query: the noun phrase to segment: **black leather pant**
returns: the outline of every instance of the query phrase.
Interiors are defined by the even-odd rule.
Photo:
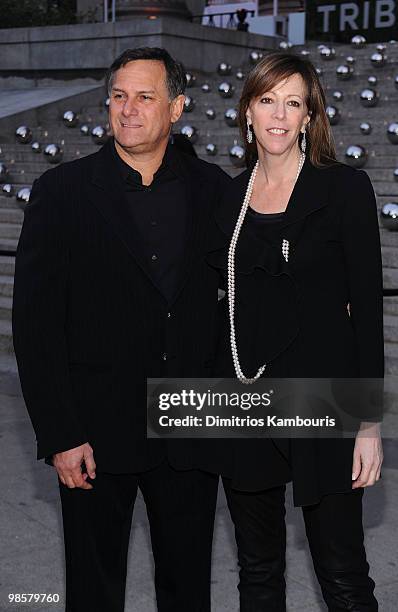
[[[368,574],[369,566],[367,562],[363,541],[362,512],[363,489],[356,489],[351,492],[326,495],[318,504],[302,508],[307,536],[315,571],[326,603],[330,612],[350,611],[355,612],[377,612],[378,605],[373,593],[375,584]],[[228,479],[223,480],[230,512],[235,528],[240,570],[240,612],[285,612],[285,554],[286,540],[285,517],[285,485],[259,492],[249,493],[232,490]]]

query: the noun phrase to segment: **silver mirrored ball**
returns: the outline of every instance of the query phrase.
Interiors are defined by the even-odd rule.
[[[196,76],[193,74],[188,72],[185,74],[187,85],[187,87],[194,87],[196,83]]]
[[[80,132],[81,134],[86,136],[89,135],[90,131],[90,129],[88,125],[87,124],[83,124],[80,128]]]
[[[238,112],[235,108],[230,108],[225,111],[224,118],[226,122],[229,127],[235,127],[237,126]]]
[[[351,38],[351,43],[352,47],[357,48],[361,48],[365,47],[366,43],[366,39],[364,36],[360,35],[356,35]]]
[[[367,89],[362,90],[360,94],[360,101],[362,106],[366,108],[374,107],[378,104],[379,98],[379,96],[375,89],[365,88]]]
[[[76,113],[73,111],[69,110],[64,112],[62,120],[63,120],[63,124],[67,127],[76,127],[76,126],[78,122],[78,117]]]
[[[228,82],[222,82],[218,87],[218,91],[221,97],[224,98],[230,98],[232,97],[234,92],[234,88],[232,84]]]
[[[206,117],[210,120],[214,120],[216,116],[216,112],[213,108],[209,108],[205,111]]]
[[[204,83],[201,88],[202,92],[205,93],[209,93],[211,91],[211,87],[210,86],[208,83]]]
[[[254,65],[259,61],[262,59],[263,55],[261,52],[257,51],[251,51],[249,55],[249,60],[252,65]]]
[[[108,136],[106,130],[103,126],[98,125],[94,127],[91,131],[91,136],[94,143],[98,145],[102,145],[106,143],[108,139]]]
[[[239,80],[244,80],[245,76],[245,73],[242,71],[244,70],[238,69],[236,73],[236,78]]]
[[[386,63],[387,61],[387,57],[384,53],[376,52],[371,55],[370,60],[373,66],[377,68],[383,67]]]
[[[353,68],[349,65],[343,64],[345,65],[339,65],[336,69],[336,75],[339,80],[350,80],[353,74]]]
[[[332,95],[334,100],[337,102],[339,102],[343,101],[344,97],[344,95],[342,91],[338,90],[335,90]]]
[[[377,77],[373,75],[370,75],[368,78],[368,84],[373,86],[377,85]]]
[[[226,62],[221,62],[218,66],[217,71],[219,75],[223,76],[227,76],[231,74],[232,70],[232,66]]]
[[[366,122],[362,122],[359,127],[360,127],[360,132],[365,135],[367,135],[371,134],[372,131],[372,127],[370,123]]]
[[[193,144],[198,141],[198,134],[197,129],[193,126],[189,125],[185,125],[181,128],[180,133],[183,135]]]
[[[44,156],[49,163],[53,164],[57,164],[61,162],[63,156],[63,152],[60,146],[56,144],[52,143],[47,145],[46,146],[43,152]]]
[[[31,146],[32,151],[36,153],[40,153],[42,151],[42,147],[40,143],[37,141],[36,141],[32,143]]]
[[[207,155],[211,156],[215,156],[217,153],[217,145],[213,143],[208,143],[206,146],[206,151]]]
[[[388,202],[382,206],[380,213],[380,218],[382,226],[387,229],[391,231],[398,231],[398,202]]]
[[[387,131],[387,136],[390,142],[395,145],[398,144],[398,123],[394,122],[388,126]]]
[[[235,167],[239,168],[245,165],[245,151],[243,147],[237,144],[232,146],[229,150],[229,157],[232,163]]]
[[[330,60],[335,58],[336,53],[334,48],[325,46],[320,51],[320,55],[323,60]]]
[[[339,122],[341,117],[339,109],[333,106],[327,106],[326,109],[326,114],[329,120],[330,125],[337,125]]]
[[[28,144],[32,142],[33,136],[31,131],[29,127],[25,125],[22,125],[17,128],[15,132],[15,135],[18,143],[23,144]]]
[[[194,110],[195,106],[195,101],[191,96],[187,95],[185,96],[184,107],[184,112],[191,112]]]
[[[2,194],[6,196],[6,197],[10,197],[14,194],[14,190],[13,186],[9,183],[7,183],[3,185],[2,190]]]
[[[347,148],[345,154],[345,158],[347,163],[351,166],[355,168],[362,168],[366,164],[368,155],[366,149],[359,145],[352,145]]]
[[[23,209],[24,209],[29,202],[31,190],[27,187],[26,187],[19,189],[16,195],[16,200],[19,206]]]

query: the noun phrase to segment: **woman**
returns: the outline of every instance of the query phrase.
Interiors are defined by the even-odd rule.
[[[260,376],[283,377],[383,377],[382,276],[379,235],[374,192],[366,173],[336,162],[333,141],[325,109],[325,97],[314,67],[301,57],[277,52],[269,54],[253,68],[244,85],[240,103],[240,126],[246,140],[248,169],[234,180],[217,215],[217,233],[214,248],[208,256],[209,262],[220,269],[228,289],[224,304],[224,331],[218,359],[218,375],[236,377],[248,385]],[[356,438],[231,440],[219,445],[219,456],[210,458],[208,468],[221,472],[238,543],[241,612],[285,611],[285,540],[284,505],[285,483],[292,480],[295,505],[302,506],[307,536],[316,573],[328,610],[374,611],[378,609],[363,543],[362,512],[362,490],[380,479],[382,452],[379,424],[362,422]]]

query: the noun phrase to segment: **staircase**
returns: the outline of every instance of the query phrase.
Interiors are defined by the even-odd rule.
[[[390,143],[385,133],[389,123],[398,121],[398,90],[393,83],[398,71],[398,44],[387,44],[388,63],[383,67],[377,69],[371,65],[369,57],[375,50],[375,44],[370,44],[363,49],[354,49],[349,45],[335,45],[336,58],[326,61],[321,59],[316,43],[306,45],[313,63],[322,70],[321,79],[325,89],[328,104],[338,107],[341,112],[341,120],[333,129],[339,159],[343,161],[346,148],[352,144],[362,145],[368,150],[368,161],[364,167],[373,182],[379,208],[388,201],[398,201],[398,182],[394,180],[393,172],[398,166],[398,146]],[[229,148],[240,141],[237,127],[228,127],[224,119],[225,109],[237,107],[242,81],[236,78],[236,70],[241,67],[245,73],[250,68],[249,63],[245,66],[234,66],[231,75],[221,76],[217,74],[216,67],[213,74],[196,74],[197,80],[194,86],[187,89],[187,94],[196,101],[193,112],[185,112],[173,131],[178,132],[183,125],[189,124],[196,128],[199,136],[195,147],[199,156],[208,161],[216,163],[234,177],[243,169],[233,167],[228,154]],[[50,167],[41,153],[34,153],[29,145],[0,143],[0,161],[6,164],[10,172],[10,181],[17,189],[23,186],[30,186],[35,178]],[[44,126],[30,126],[34,136],[42,145],[52,142],[60,144],[64,151],[63,161],[68,161],[91,153],[98,149],[90,137],[81,135],[79,127],[71,128],[65,127],[60,118],[51,120]],[[8,364],[7,355],[12,355],[11,326],[10,321],[14,262],[12,257],[3,255],[0,258],[0,355],[4,355],[4,363]],[[23,217],[14,197],[6,197],[0,192],[0,251],[15,250]],[[386,370],[390,374],[398,375],[398,297],[384,297],[385,327]],[[385,288],[398,288],[398,233],[381,229],[384,281]],[[104,104],[104,98],[98,97],[98,103],[84,108],[80,115],[79,125],[86,123],[92,127],[99,124],[105,126],[107,119],[107,110]],[[371,73],[378,78],[378,84],[374,87],[380,94],[379,104],[373,108],[363,108],[359,101],[360,90],[371,87],[366,80]],[[348,55],[355,57],[354,76],[350,81],[339,81],[336,76],[336,67],[344,62]],[[220,98],[217,88],[222,81],[228,81],[236,88],[233,97],[229,99]],[[360,132],[359,126],[365,120],[372,125],[372,133],[366,136]],[[217,156],[207,156],[206,145],[211,142],[218,146]],[[343,102],[336,102],[331,95],[337,89],[344,93]],[[210,108],[215,110],[216,118],[210,121],[204,112]],[[205,94],[200,87],[206,82],[211,90]],[[303,47],[297,47],[293,50],[300,53]]]

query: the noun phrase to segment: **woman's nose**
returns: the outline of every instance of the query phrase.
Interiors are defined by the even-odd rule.
[[[285,106],[283,102],[276,102],[274,106],[273,113],[274,117],[278,119],[283,119],[285,116]]]

